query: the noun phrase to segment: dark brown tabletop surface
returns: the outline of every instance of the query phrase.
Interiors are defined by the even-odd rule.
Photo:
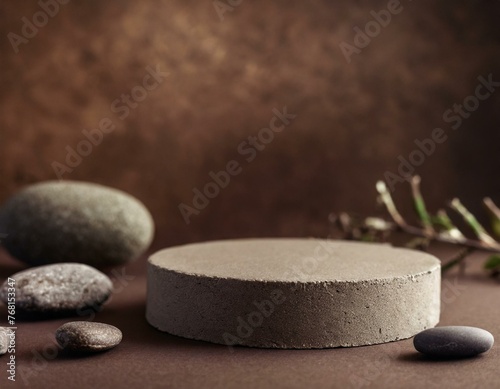
[[[146,274],[146,256],[124,268],[110,273],[115,285],[114,294],[102,311],[75,318],[17,323],[16,358],[16,383],[7,380],[6,366],[8,355],[1,355],[0,388],[21,387],[40,388],[314,388],[500,388],[499,353],[497,345],[487,353],[475,358],[450,361],[433,361],[424,358],[414,350],[411,339],[386,344],[364,347],[315,350],[275,350],[238,347],[232,349],[225,346],[184,339],[154,330],[145,320]],[[440,325],[465,325],[481,327],[491,332],[498,339],[500,335],[500,282],[492,278],[481,268],[486,255],[478,254],[469,259],[465,275],[460,275],[456,269],[442,279],[442,313]],[[54,339],[54,332],[62,323],[74,320],[94,320],[115,325],[123,331],[123,341],[118,347],[105,353],[84,357],[70,357],[59,351]],[[0,253],[0,273],[2,280],[11,274],[24,268],[22,264]],[[0,310],[0,325],[6,325],[7,311],[2,303]],[[449,258],[454,251],[446,250],[436,253],[442,258]]]

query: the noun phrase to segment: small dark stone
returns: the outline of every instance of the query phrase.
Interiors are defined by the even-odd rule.
[[[8,328],[0,327],[0,355],[2,355],[6,353],[8,348],[8,344],[7,329]]]
[[[490,350],[494,342],[494,338],[492,334],[485,330],[476,327],[460,326],[448,326],[446,327],[438,327],[425,330],[414,337],[414,345],[417,351],[432,357],[441,358],[461,358],[472,357]]]
[[[67,263],[48,265],[30,269],[15,274],[9,277],[15,280],[16,313],[22,317],[36,319],[54,316],[67,316],[87,313],[85,309],[90,308],[96,311],[110,296],[113,286],[111,281],[106,275],[92,267],[82,264]],[[7,304],[8,290],[7,280],[0,289],[0,299]]]
[[[122,339],[122,332],[117,328],[111,325],[96,322],[80,321],[75,321],[64,324],[56,330],[55,337],[60,346],[66,351],[73,353],[83,353],[98,352],[108,350],[118,345]]]
[[[7,236],[2,240],[2,244],[12,256],[33,266],[72,261],[98,267],[102,267],[119,265],[135,259],[145,251],[151,242],[154,230],[153,220],[148,210],[140,201],[124,192],[111,188],[91,183],[71,181],[48,181],[29,186],[10,198],[0,210],[0,231]]]

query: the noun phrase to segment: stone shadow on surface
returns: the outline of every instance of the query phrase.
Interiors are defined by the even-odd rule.
[[[486,354],[480,354],[472,357],[452,358],[446,358],[430,357],[416,351],[412,352],[405,352],[398,356],[397,360],[402,362],[417,363],[452,363],[454,364],[464,362],[477,360],[483,358]]]

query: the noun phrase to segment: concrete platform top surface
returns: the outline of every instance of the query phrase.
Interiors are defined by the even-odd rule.
[[[439,267],[439,261],[432,255],[412,250],[397,248],[382,244],[310,239],[250,239],[219,241],[191,244],[161,250],[150,257],[149,262],[153,265],[171,271],[209,277],[217,277],[227,279],[293,282],[357,281],[412,276],[432,271]]]

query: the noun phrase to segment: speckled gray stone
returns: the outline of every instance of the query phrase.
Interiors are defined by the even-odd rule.
[[[7,329],[3,327],[0,327],[0,355],[2,355],[6,353],[8,348],[8,344]]]
[[[175,247],[157,252],[149,258],[146,318],[152,326],[175,335],[229,345],[239,345],[268,348],[310,348],[347,347],[383,343],[411,337],[417,333],[438,323],[440,310],[440,263],[438,259],[425,253],[378,244],[312,239],[244,239],[201,243]]]
[[[432,357],[443,358],[463,358],[475,356],[490,350],[494,343],[494,336],[489,332],[480,328],[464,326],[446,326],[444,327],[438,327],[426,330],[416,335],[414,339],[414,345],[417,351]]]
[[[117,328],[111,325],[96,322],[80,321],[75,321],[64,324],[56,330],[55,337],[60,346],[66,351],[76,353],[81,353],[98,352],[108,350],[118,345],[122,339],[122,332]]]
[[[152,217],[144,205],[135,198],[121,191],[92,183],[69,181],[48,181],[29,186],[9,199],[0,211],[0,232],[7,234],[2,243],[11,255],[31,265],[39,265],[69,261],[89,264],[98,267],[122,264],[136,258],[147,249],[153,237],[154,227]]]
[[[11,276],[16,282],[16,313],[22,315],[42,318],[54,315],[58,316],[84,314],[87,308],[91,308],[95,311],[107,300],[111,293],[113,286],[111,280],[103,273],[87,265],[71,263],[57,264],[47,265],[22,271]],[[7,280],[0,289],[0,298],[5,304],[7,300]]]

